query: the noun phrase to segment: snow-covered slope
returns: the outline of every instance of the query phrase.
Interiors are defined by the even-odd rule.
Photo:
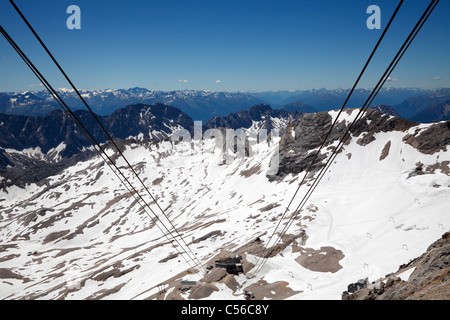
[[[423,133],[431,125],[419,125],[401,131],[375,132],[369,144],[357,143],[366,133],[355,135],[337,158],[284,238],[284,244],[255,277],[250,279],[243,275],[212,278],[195,272],[191,266],[177,251],[111,171],[98,156],[71,166],[58,175],[21,189],[12,185],[0,194],[0,299],[95,299],[197,298],[212,299],[243,299],[243,291],[251,289],[259,299],[339,299],[349,283],[367,277],[374,281],[421,254],[450,227],[450,150],[448,146],[423,154],[405,138]],[[127,143],[125,154],[197,258],[206,268],[217,257],[240,254],[244,257],[244,269],[248,275],[294,193],[303,174],[288,174],[277,180],[269,180],[266,174],[280,138],[272,142],[252,145],[253,156],[224,164],[222,151],[212,139],[174,145],[167,141],[154,145],[141,142]],[[181,279],[200,281],[189,291],[179,291]],[[118,159],[118,164],[151,204],[136,179],[126,170],[124,161]],[[304,184],[291,208],[295,208],[308,186]],[[163,283],[167,291],[160,295],[158,285]]]

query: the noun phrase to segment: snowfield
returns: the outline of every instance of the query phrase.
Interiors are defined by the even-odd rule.
[[[116,161],[162,221],[152,219],[152,213],[144,209],[99,156],[81,162],[38,184],[32,184],[23,189],[11,187],[0,193],[0,299],[168,299],[172,298],[197,299],[243,299],[243,292],[250,287],[260,299],[340,299],[348,284],[367,277],[371,283],[397,270],[399,266],[420,255],[450,227],[450,149],[425,155],[401,140],[407,132],[395,131],[375,134],[375,140],[362,147],[354,136],[336,159],[309,200],[288,231],[282,250],[268,260],[256,277],[230,276],[206,283],[202,289],[180,292],[180,280],[201,281],[205,274],[193,271],[193,263],[184,255],[177,254],[185,244],[171,241],[161,231],[161,221],[175,234],[167,220],[120,158]],[[245,260],[244,269],[248,275],[287,206],[303,176],[290,174],[282,180],[270,182],[266,174],[280,138],[271,143],[259,143],[252,147],[253,155],[243,159],[229,153],[234,160],[224,165],[222,152],[213,139],[173,145],[170,141],[153,144],[144,142],[128,143],[124,153],[203,267],[213,264],[214,259],[229,254],[242,254]],[[309,188],[303,185],[281,227]],[[158,284],[165,284],[166,292],[160,295]],[[423,169],[417,174],[419,163]],[[263,244],[255,241],[259,236]]]

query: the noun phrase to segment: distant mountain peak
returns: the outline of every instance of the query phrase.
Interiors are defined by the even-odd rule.
[[[255,105],[249,109],[249,114],[252,119],[260,118],[263,115],[269,112],[273,111],[273,110],[270,105],[262,104],[257,104],[259,105]]]
[[[385,105],[379,104],[381,105],[373,106],[370,108],[378,111],[382,113],[394,116],[400,116],[396,110],[391,106]]]

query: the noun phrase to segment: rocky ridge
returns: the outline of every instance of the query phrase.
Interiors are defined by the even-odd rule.
[[[447,148],[450,143],[450,121],[442,122],[425,127],[421,127],[418,123],[370,109],[365,114],[354,126],[352,123],[358,109],[346,109],[340,122],[338,121],[328,137],[323,150],[316,158],[311,169],[312,174],[321,169],[328,154],[335,148],[347,129],[350,128],[350,136],[345,143],[346,145],[353,137],[358,137],[357,144],[364,146],[376,140],[376,134],[396,131],[405,133],[403,141],[425,154],[432,154]],[[321,112],[312,114],[306,114],[297,121],[289,123],[280,142],[279,155],[279,171],[268,178],[278,181],[289,174],[297,174],[306,170],[312,161],[317,150],[324,140],[333,123],[333,112]],[[414,132],[409,132],[410,128]]]
[[[445,232],[441,238],[428,247],[427,251],[419,257],[405,264],[401,265],[398,271],[366,287],[351,294],[344,294],[342,300],[450,300],[450,232]],[[400,278],[402,273],[412,272],[406,281]]]

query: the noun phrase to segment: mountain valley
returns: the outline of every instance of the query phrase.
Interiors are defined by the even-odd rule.
[[[246,291],[252,291],[256,299],[340,299],[348,284],[364,278],[376,281],[419,256],[448,230],[450,200],[450,125],[448,121],[431,124],[418,123],[370,109],[357,126],[301,212],[293,216],[294,210],[355,116],[357,109],[348,109],[342,115],[296,198],[295,192],[314,153],[338,112],[290,113],[259,104],[249,112],[205,122],[203,130],[230,128],[241,119],[247,122],[243,129],[256,135],[266,129],[264,139],[255,139],[250,135],[245,156],[214,138],[173,142],[169,137],[181,127],[192,133],[193,121],[182,112],[163,105],[136,105],[120,110],[120,117],[102,118],[105,124],[113,123],[110,128],[120,147],[154,197],[150,197],[109,143],[104,145],[108,153],[154,210],[155,215],[146,209],[134,192],[126,188],[105,163],[87,144],[79,144],[77,152],[64,154],[58,140],[68,144],[77,136],[75,128],[67,124],[53,144],[44,149],[40,146],[24,149],[19,132],[14,135],[17,150],[12,144],[2,150],[1,157],[3,182],[0,198],[0,298],[8,299],[243,299]],[[214,261],[222,257],[241,255],[244,272],[233,276],[214,266]],[[22,177],[29,175],[33,166],[44,168],[44,162],[52,168],[31,180]],[[182,250],[186,243],[201,267],[211,269],[208,273],[200,271]],[[270,240],[277,240],[278,228],[288,224],[291,216],[293,224],[277,245]],[[36,118],[22,120],[37,132],[46,131]],[[273,250],[260,271],[253,277],[258,262],[273,245]],[[181,237],[183,244],[173,241],[165,227]],[[282,129],[281,135],[269,135],[272,129]],[[185,288],[184,281],[195,284]]]

